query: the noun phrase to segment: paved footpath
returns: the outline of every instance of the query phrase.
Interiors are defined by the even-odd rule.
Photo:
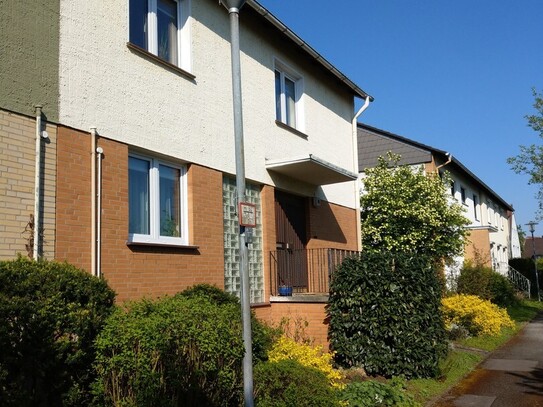
[[[469,375],[448,393],[431,406],[436,407],[543,407],[543,314],[540,314],[537,318],[527,324],[519,334],[504,346],[492,353]]]

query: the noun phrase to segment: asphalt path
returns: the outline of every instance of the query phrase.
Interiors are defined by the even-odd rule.
[[[430,406],[435,407],[543,407],[543,314],[539,314],[539,316],[526,325],[519,334],[502,347],[490,354],[476,369],[445,395]]]

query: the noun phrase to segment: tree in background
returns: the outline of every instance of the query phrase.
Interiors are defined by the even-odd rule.
[[[364,192],[360,198],[361,206],[362,244],[364,251],[386,251],[392,253],[410,253],[427,256],[437,261],[451,262],[455,256],[463,254],[469,221],[463,214],[464,210],[460,204],[450,201],[444,181],[435,173],[425,173],[422,167],[416,169],[407,165],[398,166],[400,156],[389,153],[387,159],[381,157],[377,166],[367,170],[364,180]]]
[[[539,216],[543,215],[543,146],[533,144],[528,146],[520,145],[520,152],[517,156],[508,158],[507,161],[516,174],[524,173],[530,176],[528,184],[539,184],[539,190],[537,195],[539,203]],[[528,126],[538,133],[543,140],[543,94],[537,92],[534,87],[532,91],[535,100],[533,106],[536,110],[536,114],[524,116],[528,122]]]

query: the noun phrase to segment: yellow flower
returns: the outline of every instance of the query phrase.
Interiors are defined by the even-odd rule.
[[[289,338],[282,336],[274,345],[268,354],[269,362],[275,362],[286,359],[294,360],[307,367],[312,367],[322,372],[326,376],[333,387],[340,388],[344,387],[342,381],[344,377],[341,372],[333,368],[332,363],[333,354],[324,352],[322,346],[313,346],[296,342]]]
[[[446,326],[449,327],[454,324],[464,326],[474,335],[484,334],[493,335],[498,335],[503,327],[514,327],[515,325],[508,315],[507,310],[501,308],[487,300],[484,300],[477,296],[461,294],[442,299],[442,307]]]

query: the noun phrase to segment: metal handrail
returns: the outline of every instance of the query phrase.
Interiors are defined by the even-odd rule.
[[[360,254],[359,252],[350,250],[327,248],[320,249],[291,249],[270,251],[270,293],[273,297],[279,294],[279,287],[290,287],[291,292],[295,294],[329,294],[330,281],[334,272],[344,259],[351,256]]]
[[[518,271],[512,267],[508,265],[507,277],[513,284],[517,289],[523,292],[531,299],[530,280]]]

